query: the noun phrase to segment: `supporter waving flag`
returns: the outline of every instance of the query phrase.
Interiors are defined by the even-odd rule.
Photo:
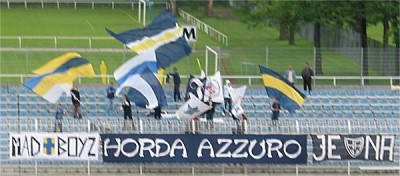
[[[262,66],[259,66],[264,86],[269,97],[278,99],[282,107],[286,109],[291,113],[294,113],[296,109],[298,109],[304,104],[306,96],[293,86],[292,86],[290,82],[278,73],[272,70]]]
[[[156,76],[157,72],[157,64],[154,51],[148,51],[150,52],[143,53],[134,57],[122,65],[114,72],[114,76],[119,84],[119,88],[118,86],[116,93],[118,96],[124,87],[128,87],[132,88],[128,91],[128,98],[133,101],[134,101],[136,105],[145,108],[152,109],[158,106],[166,106],[166,99],[164,91],[161,85]]]
[[[151,50],[155,50],[159,47],[165,44],[175,41],[181,37],[182,30],[177,24],[177,20],[169,10],[165,10],[158,16],[152,21],[152,23],[145,27],[140,29],[134,29],[130,30],[117,34],[106,28],[107,33],[108,33],[115,38],[123,43],[129,48],[134,51],[140,54],[141,53]]]
[[[33,71],[34,73],[39,75],[39,76],[29,80],[23,84],[25,86],[48,101],[52,103],[56,103],[61,96],[65,93],[69,93],[73,86],[73,82],[78,76],[94,77],[95,75],[93,68],[91,64],[87,59],[83,58],[77,53],[70,52],[56,58],[52,60],[43,66]]]

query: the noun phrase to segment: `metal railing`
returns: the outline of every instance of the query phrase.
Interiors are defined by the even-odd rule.
[[[53,43],[54,48],[59,48],[59,45],[60,41],[65,40],[73,41],[76,40],[83,41],[87,41],[87,48],[92,49],[94,41],[99,40],[105,40],[114,41],[116,40],[112,37],[90,36],[0,36],[0,40],[4,41],[7,40],[17,41],[18,45],[17,47],[20,48],[25,48],[30,46],[24,46],[24,45],[23,41],[28,40],[35,40],[43,42],[43,40],[52,41]],[[125,48],[125,44],[124,46],[123,44],[121,48]]]
[[[90,8],[95,9],[97,5],[103,5],[102,8],[105,5],[109,5],[113,10],[117,4],[118,5],[125,4],[130,6],[133,11],[135,7],[135,5],[138,5],[138,2],[134,1],[124,1],[126,2],[116,0],[112,1],[106,0],[108,1],[90,0],[85,1],[73,0],[58,0],[54,1],[50,0],[29,0],[31,1],[25,0],[1,0],[0,3],[5,3],[7,8],[10,8],[14,6],[12,5],[19,6],[16,4],[23,4],[24,8],[27,9],[31,6],[30,5],[36,4],[40,4],[40,6],[43,10],[46,6],[50,4],[54,5],[59,9],[64,4],[73,4],[74,10],[78,9],[79,5],[84,4],[90,4]],[[37,7],[36,5],[33,7]]]
[[[360,84],[354,84],[352,85],[357,85],[364,86],[366,80],[374,81],[382,80],[389,81],[389,85],[387,86],[394,86],[393,82],[396,80],[400,80],[400,76],[397,77],[393,76],[315,76],[313,77],[314,81],[314,87],[320,81],[329,81],[332,83],[327,85],[339,86],[338,81],[343,80],[355,80]],[[246,80],[247,84],[250,85],[254,85],[254,81],[261,80],[261,76],[257,75],[221,75],[222,79],[239,80]],[[20,83],[24,83],[25,81],[29,79],[37,76],[38,75],[30,74],[0,74],[0,80],[4,78],[15,78],[20,80]],[[107,79],[107,83],[111,82],[115,82],[114,79],[113,75],[105,75],[106,79]],[[80,84],[85,84],[84,77],[79,77],[77,81]],[[183,79],[187,79],[189,75],[182,75],[181,78]],[[101,75],[97,75],[93,78],[97,78],[99,79],[103,77]],[[301,75],[296,77],[298,79],[302,79]],[[195,75],[198,77],[201,75]]]
[[[262,127],[270,127],[272,124],[271,120],[250,120],[244,121],[239,130],[236,122],[232,120],[226,120],[222,123],[218,124],[214,123],[214,128],[209,128],[209,122],[195,122],[191,120],[162,120],[136,119],[131,122],[127,123],[123,120],[74,120],[64,119],[62,123],[63,132],[88,132],[119,133],[141,133],[146,134],[150,133],[167,134],[180,134],[198,132],[203,133],[226,134],[236,131],[226,131],[226,129],[238,130],[247,134],[269,134],[273,133],[286,134],[320,134],[329,133],[329,130],[341,128],[342,129],[348,129],[339,133],[350,134],[361,134],[356,131],[352,131],[352,129],[365,128],[374,128],[379,129],[382,127],[389,127],[400,128],[400,121],[398,120],[389,124],[384,124],[375,122],[371,124],[364,123],[363,119],[358,120],[352,119],[331,120],[317,119],[311,119],[314,123],[309,123],[308,119],[300,119],[279,121],[278,127],[270,128],[272,129]],[[108,173],[110,167],[133,167],[120,164],[107,165],[100,162],[92,162],[88,161],[87,164],[83,162],[67,165],[39,163],[36,159],[33,164],[19,163],[13,165],[2,165],[0,169],[19,166],[14,172],[22,172],[26,174],[30,173],[36,176],[39,172],[48,174],[60,172],[65,173],[66,168],[82,169],[79,173],[89,175],[97,173],[96,167],[101,167],[108,168],[101,173]],[[6,131],[0,129],[0,132],[52,132],[56,124],[56,120],[26,118],[22,120],[11,118],[0,126],[18,126],[18,128],[10,128]],[[370,162],[358,162],[348,161],[346,165],[338,166],[339,165],[325,166],[328,168],[333,166],[336,171],[347,172],[349,176],[354,172],[360,172],[359,169],[363,170],[394,171],[400,170],[398,164],[400,155],[398,147],[394,152],[394,162],[387,166],[376,165]],[[320,172],[325,167],[311,162],[306,162],[309,164],[303,165],[283,165],[292,169],[294,175],[298,175],[300,170],[308,170],[310,172]],[[179,129],[171,127],[172,121],[184,121]],[[312,124],[320,124],[321,131],[315,131]],[[368,132],[369,134],[394,134],[391,132]],[[8,145],[0,144],[1,150],[7,152]],[[244,165],[243,168],[249,169],[260,166]],[[196,164],[193,164],[191,172],[195,174],[198,170],[195,171]],[[140,174],[143,174],[143,165],[139,165]],[[226,171],[222,170],[222,174],[230,172],[228,167]],[[157,167],[157,165],[146,165],[146,167]],[[162,126],[167,126],[167,130],[163,130]],[[174,166],[178,169],[186,166]],[[54,169],[57,167],[65,168],[60,170]],[[30,170],[26,170],[29,166],[34,167]],[[396,145],[400,139],[396,137]],[[128,126],[133,126],[133,128],[125,128]],[[8,140],[3,137],[0,140]],[[246,171],[244,171],[243,175],[247,175]],[[335,163],[341,161],[331,161]],[[45,171],[41,169],[47,167]],[[261,173],[266,171],[257,171]],[[311,155],[309,151],[307,155]],[[6,159],[3,162],[10,160]],[[366,168],[369,167],[373,166],[373,168]],[[275,167],[270,165],[268,167]],[[258,173],[253,171],[252,173]]]
[[[212,27],[203,22],[192,15],[188,13],[181,9],[179,9],[179,15],[187,22],[192,25],[196,26],[196,27],[204,32],[211,37],[217,40],[223,44],[227,46],[228,46],[228,38],[226,35]]]

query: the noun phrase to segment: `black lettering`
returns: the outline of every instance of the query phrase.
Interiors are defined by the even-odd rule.
[[[77,137],[68,137],[68,145],[67,143],[68,149],[67,147],[68,152],[68,156],[77,156],[77,147],[78,143],[77,145],[78,140]],[[71,144],[72,142],[70,141],[75,141],[75,148],[74,153],[75,151],[74,155],[71,150]]]
[[[92,142],[89,149],[88,154],[88,156],[95,156],[94,152],[93,154],[92,151],[92,150],[94,146],[95,142],[95,138],[91,137],[87,138],[90,139],[88,140]]]
[[[66,149],[62,146],[66,144],[66,141],[60,137],[57,138],[58,147],[58,151],[57,149],[58,155],[59,157],[60,155],[65,153],[66,151]]]
[[[24,150],[27,150],[28,154],[29,155],[30,155],[29,152],[30,154],[28,143],[28,139],[25,135],[24,142],[21,148],[22,148],[21,155],[24,153]]]
[[[79,138],[80,143],[82,144],[81,149],[79,153],[79,157],[81,157],[83,151],[86,143],[88,139],[89,138],[85,138],[85,139],[83,142],[81,138]]]
[[[14,156],[21,155],[21,150],[20,145],[21,143],[20,138],[16,138],[12,137],[12,144],[11,148],[12,146],[11,156]]]
[[[189,28],[183,28],[183,37],[187,40],[191,40],[189,39],[196,40],[196,37],[195,28],[191,28],[189,32],[188,29]]]
[[[39,154],[41,150],[41,146],[40,143],[36,138],[32,137],[31,138],[31,156],[33,156]],[[34,150],[33,144],[34,145],[35,142],[38,148],[38,150],[36,152],[32,150]]]

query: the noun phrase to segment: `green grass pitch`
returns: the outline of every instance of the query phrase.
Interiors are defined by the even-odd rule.
[[[266,59],[270,68],[283,73],[290,63],[299,74],[305,62],[313,63],[313,48],[312,43],[296,37],[296,46],[289,46],[286,41],[277,40],[278,30],[270,27],[250,29],[244,24],[238,21],[215,18],[202,18],[201,9],[194,10],[190,8],[189,12],[198,15],[200,19],[228,36],[230,45],[227,47],[209,37],[203,32],[198,29],[198,41],[191,44],[193,48],[193,53],[172,66],[179,67],[181,74],[199,74],[196,58],[200,59],[204,68],[205,46],[217,46],[221,48],[221,61],[220,69],[222,74],[239,75],[243,74],[258,75],[256,64],[266,65]],[[1,36],[99,36],[110,37],[103,28],[107,27],[115,32],[121,32],[129,29],[142,27],[137,20],[137,11],[128,8],[114,9],[105,8],[95,9],[62,9],[50,8],[46,9],[36,8],[12,8],[8,9],[3,7],[1,11]],[[64,52],[1,52],[0,59],[0,74],[31,74],[32,70],[42,65],[53,58],[62,54]],[[343,56],[324,50],[323,55],[323,61],[324,75],[359,75],[360,67],[358,63],[350,60]],[[136,54],[132,52],[118,53],[80,52],[81,55],[91,61],[96,73],[99,73],[99,67],[101,60],[105,61],[108,67],[108,75],[112,73],[118,66]],[[122,48],[123,44],[116,40],[98,40],[91,45],[96,48]],[[54,40],[29,40],[23,41],[24,47],[54,47]],[[73,48],[79,48],[88,46],[87,41],[77,40],[70,41],[60,40],[57,47]],[[18,41],[11,40],[1,40],[1,47],[18,47]],[[147,15],[147,23],[161,10],[157,8]],[[212,74],[214,60],[210,59],[209,73]],[[181,26],[186,24],[183,20],[179,19]],[[2,82],[7,82],[12,80],[2,79]],[[245,63],[250,63],[246,68]],[[268,51],[268,58],[265,56]]]

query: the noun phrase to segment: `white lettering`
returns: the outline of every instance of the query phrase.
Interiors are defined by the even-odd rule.
[[[208,139],[203,139],[200,144],[198,149],[197,154],[198,157],[202,157],[202,155],[203,157],[202,150],[210,150],[210,157],[214,158],[215,157],[214,150],[211,144]]]
[[[123,140],[121,144],[120,151],[121,149],[122,154],[128,157],[133,157],[138,153],[139,147],[138,143],[134,140],[132,138],[128,138],[128,139]],[[125,148],[124,150],[125,146],[129,143],[131,143],[135,145],[134,147],[136,148],[131,152],[130,153],[125,151]]]
[[[155,144],[153,140],[146,138],[139,138],[139,142],[141,147],[140,146],[140,151],[139,155],[140,157],[144,157],[144,151],[148,151],[151,157],[154,157],[155,154],[154,153],[152,150],[155,146]],[[150,145],[148,145],[146,147],[146,143]]]
[[[302,150],[302,149],[300,145],[297,141],[293,140],[289,140],[285,142],[284,145],[284,152],[286,156],[292,159],[297,158],[300,154]],[[291,154],[293,153],[288,153],[287,150],[286,150],[289,145],[290,145],[293,144],[297,145],[298,150],[295,153]]]
[[[115,157],[118,157],[120,153],[120,147],[121,139],[119,138],[115,138],[115,140],[117,144],[115,145],[109,145],[110,139],[108,138],[104,140],[104,144],[103,151],[105,156],[108,156],[108,149],[116,149],[115,153],[114,154]]]
[[[269,158],[272,158],[272,151],[276,151],[280,159],[281,158],[283,157],[283,154],[278,150],[282,148],[282,142],[280,140],[276,139],[267,139],[266,142],[268,145],[268,154],[267,154]],[[278,144],[274,147],[272,147],[274,143]]]
[[[320,156],[316,156],[314,153],[313,156],[314,160],[318,161],[322,161],[325,157],[326,153],[325,147],[326,149],[325,142],[326,144],[325,139],[325,135],[317,135],[317,139],[321,139],[321,144],[319,146],[321,150],[321,154]]]
[[[242,144],[232,153],[232,157],[235,158],[246,158],[248,157],[248,153],[244,149],[247,145],[249,143],[248,139],[234,139],[234,143],[237,144]],[[244,151],[243,152],[243,153],[240,152]]]
[[[232,143],[232,140],[230,139],[219,139],[217,140],[218,144],[225,143],[217,152],[216,155],[217,158],[227,157],[231,157],[231,152],[229,151],[225,153],[224,153]]]
[[[341,159],[341,156],[339,155],[333,155],[333,150],[336,150],[336,146],[333,144],[333,140],[340,140],[340,136],[338,135],[328,135],[328,159]]]
[[[380,149],[381,147],[380,156],[380,160],[384,160],[383,159],[385,151],[388,151],[389,159],[388,157],[389,161],[393,161],[393,156],[394,140],[394,136],[382,136],[381,141],[381,145]],[[389,142],[389,146],[385,146],[385,140],[390,140]]]
[[[167,156],[169,154],[170,150],[170,146],[168,142],[167,142],[163,139],[156,138],[155,143],[156,147],[156,151],[155,155],[156,157],[160,157]],[[167,147],[166,150],[160,153],[161,147],[160,145],[163,144]]]
[[[265,147],[265,142],[263,139],[259,144],[260,146],[262,150],[261,150],[260,154],[256,155],[253,154],[253,150],[254,146],[258,143],[257,142],[256,140],[251,140],[250,143],[248,151],[249,155],[253,158],[259,160],[257,159],[261,159],[264,156],[266,152]]]
[[[369,135],[367,135],[366,138],[365,155],[365,159],[369,160],[369,146],[371,145],[375,152],[375,160],[379,160],[379,153],[380,143],[379,145],[380,141],[380,136],[376,135],[376,142],[374,145],[373,141]]]
[[[182,150],[182,156],[183,158],[187,158],[188,157],[187,155],[187,151],[185,146],[182,140],[180,139],[176,139],[172,145],[171,150],[170,157],[175,157],[175,150]]]

